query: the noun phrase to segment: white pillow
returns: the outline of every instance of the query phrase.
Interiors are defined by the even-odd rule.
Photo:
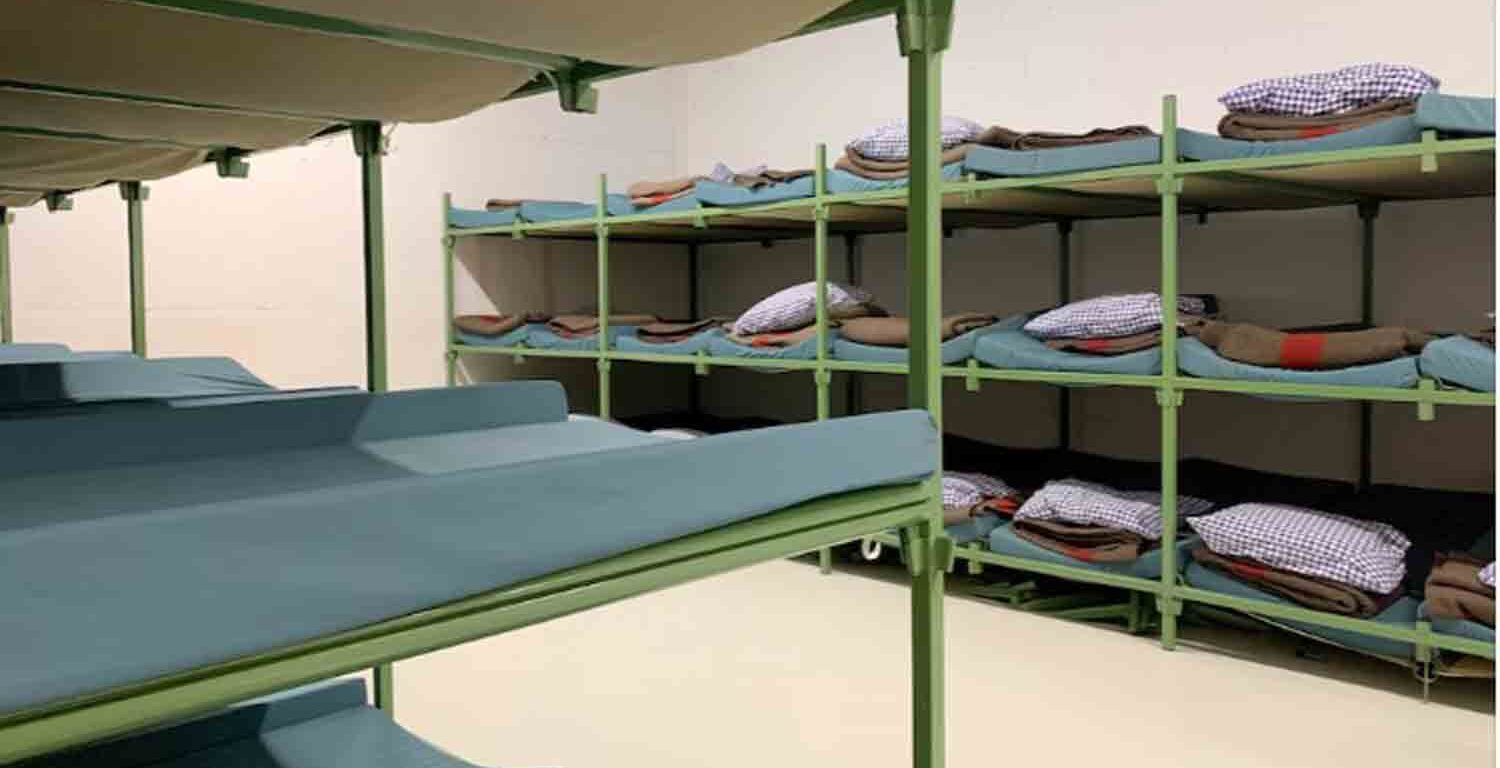
[[[1274,568],[1327,579],[1378,594],[1388,594],[1397,589],[1405,575],[1405,554],[1410,545],[1409,539],[1398,530],[1384,523],[1356,519],[1300,507],[1255,503],[1245,503],[1187,521],[1210,550],[1221,555],[1250,559]]]
[[[784,289],[760,301],[740,316],[734,323],[734,332],[741,335],[797,330],[813,324],[816,318],[816,282],[808,282]],[[861,289],[841,286],[831,282],[827,286],[827,304],[830,318],[837,318],[840,314],[867,304],[871,299],[870,295]]]

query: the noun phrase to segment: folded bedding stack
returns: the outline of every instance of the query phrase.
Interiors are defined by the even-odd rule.
[[[1203,567],[1229,575],[1260,590],[1317,610],[1357,617],[1375,617],[1400,599],[1399,589],[1406,574],[1406,553],[1412,542],[1391,525],[1296,506],[1246,503],[1187,521],[1203,542],[1191,552],[1194,560]]]
[[[1463,554],[1452,553],[1439,556],[1425,584],[1425,607],[1428,618],[1475,622],[1491,628],[1495,627],[1495,562],[1487,563]]]
[[[597,337],[600,327],[600,319],[598,315],[575,314],[564,314],[551,317],[545,324],[547,330],[563,339],[584,339]],[[643,314],[611,314],[608,318],[609,325],[614,328],[641,326],[657,322],[655,315]]]
[[[979,517],[988,516],[1011,517],[1021,506],[1024,497],[1002,480],[982,473],[945,471],[942,480],[942,493],[945,525],[958,525]]]
[[[1229,110],[1217,126],[1220,135],[1227,138],[1254,141],[1284,141],[1310,139],[1353,130],[1416,113],[1418,98],[1439,88],[1439,79],[1412,66],[1375,63],[1345,67],[1338,70],[1258,80],[1232,89],[1218,99]]]
[[[941,162],[946,168],[962,163],[971,152],[982,147],[1013,151],[1045,150],[1103,144],[1155,136],[1148,127],[1137,125],[1093,129],[1083,133],[1039,132],[1021,132],[997,125],[987,126],[961,117],[945,116],[941,124]],[[903,181],[910,175],[908,126],[905,120],[897,120],[870,129],[847,145],[844,154],[834,163],[837,169],[871,181]]]
[[[1208,320],[1194,320],[1183,324],[1187,331],[1224,358],[1251,365],[1298,370],[1327,370],[1380,363],[1419,353],[1434,337],[1424,332],[1398,327],[1382,327],[1346,332],[1283,332],[1246,323],[1233,323]]]
[[[1100,484],[1073,479],[1048,482],[1015,512],[1012,526],[1015,536],[1027,542],[1073,559],[1091,563],[1114,563],[1131,562],[1159,547],[1163,531],[1160,494],[1152,491],[1122,491]],[[1206,513],[1211,507],[1210,502],[1187,496],[1178,496],[1178,509],[1183,518]]]
[[[881,317],[867,316],[842,320],[839,333],[843,338],[862,344],[886,347],[909,347],[910,318],[891,316]],[[939,331],[942,342],[950,341],[963,335],[994,325],[1000,318],[996,315],[977,313],[964,313],[941,318]]]
[[[626,193],[632,205],[640,208],[651,207],[673,200],[693,195],[699,184],[705,182],[731,186],[746,190],[758,190],[775,185],[785,184],[814,175],[811,169],[782,170],[770,169],[763,164],[737,171],[722,163],[717,163],[710,173],[656,181],[640,181],[629,185]]]
[[[811,347],[815,357],[817,287],[815,282],[808,282],[786,288],[758,302],[725,327],[725,342],[742,347],[782,349]],[[829,282],[826,287],[826,310],[831,325],[854,318],[886,314],[873,303],[870,293],[860,289]]]
[[[1153,348],[1160,344],[1162,319],[1161,297],[1153,292],[1140,294],[1108,295],[1071,303],[1043,313],[1030,320],[1023,328],[1026,333],[1044,342],[1048,348],[1060,351],[1094,355],[1121,355]],[[1178,302],[1179,311],[1187,316],[1182,322],[1192,322],[1217,310],[1213,298],[1201,296],[1180,296]]]
[[[659,320],[642,324],[636,330],[635,337],[643,343],[660,345],[677,344],[719,327],[726,322],[726,318],[718,317],[712,317],[699,320]]]

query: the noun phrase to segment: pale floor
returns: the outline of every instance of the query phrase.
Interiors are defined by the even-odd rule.
[[[898,583],[857,572],[823,576],[803,562],[774,562],[550,622],[397,665],[397,718],[406,727],[464,758],[489,766],[641,767],[902,766],[909,764],[908,594]],[[1178,652],[1163,652],[1155,642],[1108,628],[1066,622],[953,596],[946,601],[948,669],[948,766],[1046,765],[1322,768],[1424,765],[1459,768],[1495,765],[1493,698],[1489,681],[1442,681],[1426,705],[1408,671],[1332,651],[1313,661],[1296,656],[1295,644],[1279,636],[1197,628]]]

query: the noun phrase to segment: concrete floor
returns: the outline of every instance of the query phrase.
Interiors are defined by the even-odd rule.
[[[823,576],[803,562],[773,562],[398,664],[397,719],[408,728],[466,759],[488,766],[670,768],[858,765],[863,768],[909,766],[907,593],[898,582],[854,571]],[[1442,681],[1427,704],[1408,670],[1330,649],[1313,660],[1297,656],[1297,643],[1280,634],[1193,627],[1176,653],[1106,626],[1067,623],[957,596],[948,599],[948,766],[1069,765],[1318,768],[1428,765],[1455,768],[1495,765],[1493,683],[1487,679]]]

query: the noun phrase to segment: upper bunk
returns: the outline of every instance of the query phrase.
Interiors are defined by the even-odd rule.
[[[598,99],[591,83],[623,74],[737,53],[774,40],[888,14],[900,3],[889,0],[787,0],[769,5],[678,0],[520,4],[461,0],[435,0],[418,4],[390,0],[21,0],[7,5],[0,29],[0,208],[19,208],[45,200],[52,209],[65,207],[68,193],[112,183],[156,180],[212,162],[223,176],[243,176],[250,153],[290,146],[358,124],[445,121],[502,100],[555,89],[565,109],[592,112]]]
[[[1055,222],[1160,215],[1162,181],[1180,182],[1179,211],[1189,214],[1301,209],[1388,202],[1494,196],[1495,186],[1494,100],[1432,93],[1419,100],[1415,113],[1341,133],[1297,140],[1270,142],[1237,140],[1179,127],[1175,97],[1164,97],[1159,134],[1112,143],[1019,151],[983,147],[945,168],[942,181],[944,227],[1001,229]],[[691,195],[650,209],[633,209],[616,193],[588,203],[542,203],[508,218],[500,212],[450,209],[447,233],[454,236],[490,235],[592,240],[599,223],[608,223],[611,239],[703,243],[809,237],[814,220],[822,216],[833,234],[863,234],[904,231],[909,200],[905,179],[872,184],[828,164],[823,146],[815,151],[814,175],[751,194],[729,194],[717,184],[701,182]]]

